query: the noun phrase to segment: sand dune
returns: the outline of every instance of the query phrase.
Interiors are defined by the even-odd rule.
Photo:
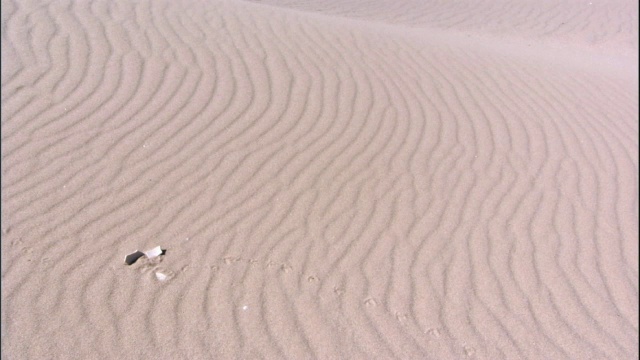
[[[637,4],[630,1],[501,2],[325,1],[307,5],[296,2],[193,1],[18,1],[2,0],[2,359],[309,359],[633,359],[638,357],[638,30]],[[124,255],[160,245],[167,251],[162,257],[123,264]]]
[[[595,1],[591,0],[569,0],[561,2],[550,0],[476,0],[429,1],[415,0],[355,0],[346,2],[327,0],[315,2],[272,0],[253,0],[259,3],[266,3],[286,8],[347,18],[378,22],[403,26],[445,30],[475,37],[486,37],[497,36],[502,44],[511,37],[520,42],[527,41],[543,42],[548,46],[574,46],[595,51],[600,50],[607,53],[635,55],[638,42],[638,3],[626,0]]]

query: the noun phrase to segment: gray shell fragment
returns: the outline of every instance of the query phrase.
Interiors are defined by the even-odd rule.
[[[139,258],[145,255],[143,252],[139,251],[135,251],[135,252],[130,254],[125,257],[125,264],[130,265],[131,265],[136,262]]]
[[[148,250],[144,252],[137,250],[133,253],[130,254],[125,257],[125,264],[130,265],[131,265],[137,261],[140,257],[145,256],[149,259],[151,259],[164,254],[166,252],[159,246],[155,247],[155,248]]]

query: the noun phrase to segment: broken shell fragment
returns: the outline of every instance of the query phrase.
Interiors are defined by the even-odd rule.
[[[155,274],[156,278],[160,281],[162,281],[166,280],[168,276],[160,272],[156,272]]]
[[[158,246],[154,248],[146,251],[147,252],[142,252],[137,250],[133,253],[130,254],[125,257],[125,264],[130,265],[131,265],[137,261],[140,257],[145,256],[149,259],[151,259],[163,254],[166,252],[159,246]]]
[[[136,262],[139,258],[145,255],[144,253],[139,251],[135,251],[135,252],[130,254],[125,257],[125,264],[130,265],[131,265]]]
[[[144,254],[147,258],[151,259],[160,255],[163,254],[163,251],[160,246],[158,246],[154,248],[146,251]]]

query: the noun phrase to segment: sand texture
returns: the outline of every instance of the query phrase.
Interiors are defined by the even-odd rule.
[[[639,356],[638,174],[638,3],[630,0],[332,1],[150,0],[2,0],[1,86],[2,256],[2,359],[635,359]],[[160,245],[166,253],[124,265],[125,255]]]

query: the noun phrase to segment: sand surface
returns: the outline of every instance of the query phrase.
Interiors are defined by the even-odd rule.
[[[2,0],[1,86],[2,256],[2,359],[635,359],[639,356],[638,168],[638,3],[631,0],[336,1],[98,0]],[[161,245],[165,255],[124,265],[124,255]]]

